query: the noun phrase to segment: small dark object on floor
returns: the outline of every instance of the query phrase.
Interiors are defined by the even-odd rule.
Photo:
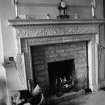
[[[62,92],[57,92],[56,95],[58,97],[62,96],[64,93]]]
[[[87,89],[83,89],[85,90],[85,94],[93,93],[91,92],[93,91],[89,88],[85,88]]]
[[[101,88],[99,89],[105,91],[105,87],[103,87]]]

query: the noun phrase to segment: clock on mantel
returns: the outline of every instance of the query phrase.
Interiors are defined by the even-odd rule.
[[[56,18],[64,19],[65,18],[69,18],[69,15],[67,15],[67,7],[68,7],[65,0],[61,0],[58,6],[59,14],[60,15]]]

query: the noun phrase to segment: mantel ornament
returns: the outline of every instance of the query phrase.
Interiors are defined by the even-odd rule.
[[[19,18],[18,13],[18,7],[19,1],[17,0],[13,0],[13,4],[15,11],[16,18]]]
[[[95,14],[96,2],[97,1],[93,0],[91,1],[91,5],[92,17],[95,18],[96,18]]]
[[[58,6],[59,14],[58,18],[69,18],[69,15],[67,15],[67,9],[68,7],[65,1],[66,0],[61,0]]]

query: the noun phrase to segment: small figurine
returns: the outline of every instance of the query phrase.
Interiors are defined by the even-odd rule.
[[[48,13],[46,17],[46,19],[50,19],[51,17],[49,13]]]

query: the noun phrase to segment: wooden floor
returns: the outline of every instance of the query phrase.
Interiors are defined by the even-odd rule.
[[[56,104],[59,105],[105,105],[105,91],[101,91],[103,90],[96,92],[98,93],[93,93],[86,95],[81,96],[73,99],[64,101],[62,103]]]

